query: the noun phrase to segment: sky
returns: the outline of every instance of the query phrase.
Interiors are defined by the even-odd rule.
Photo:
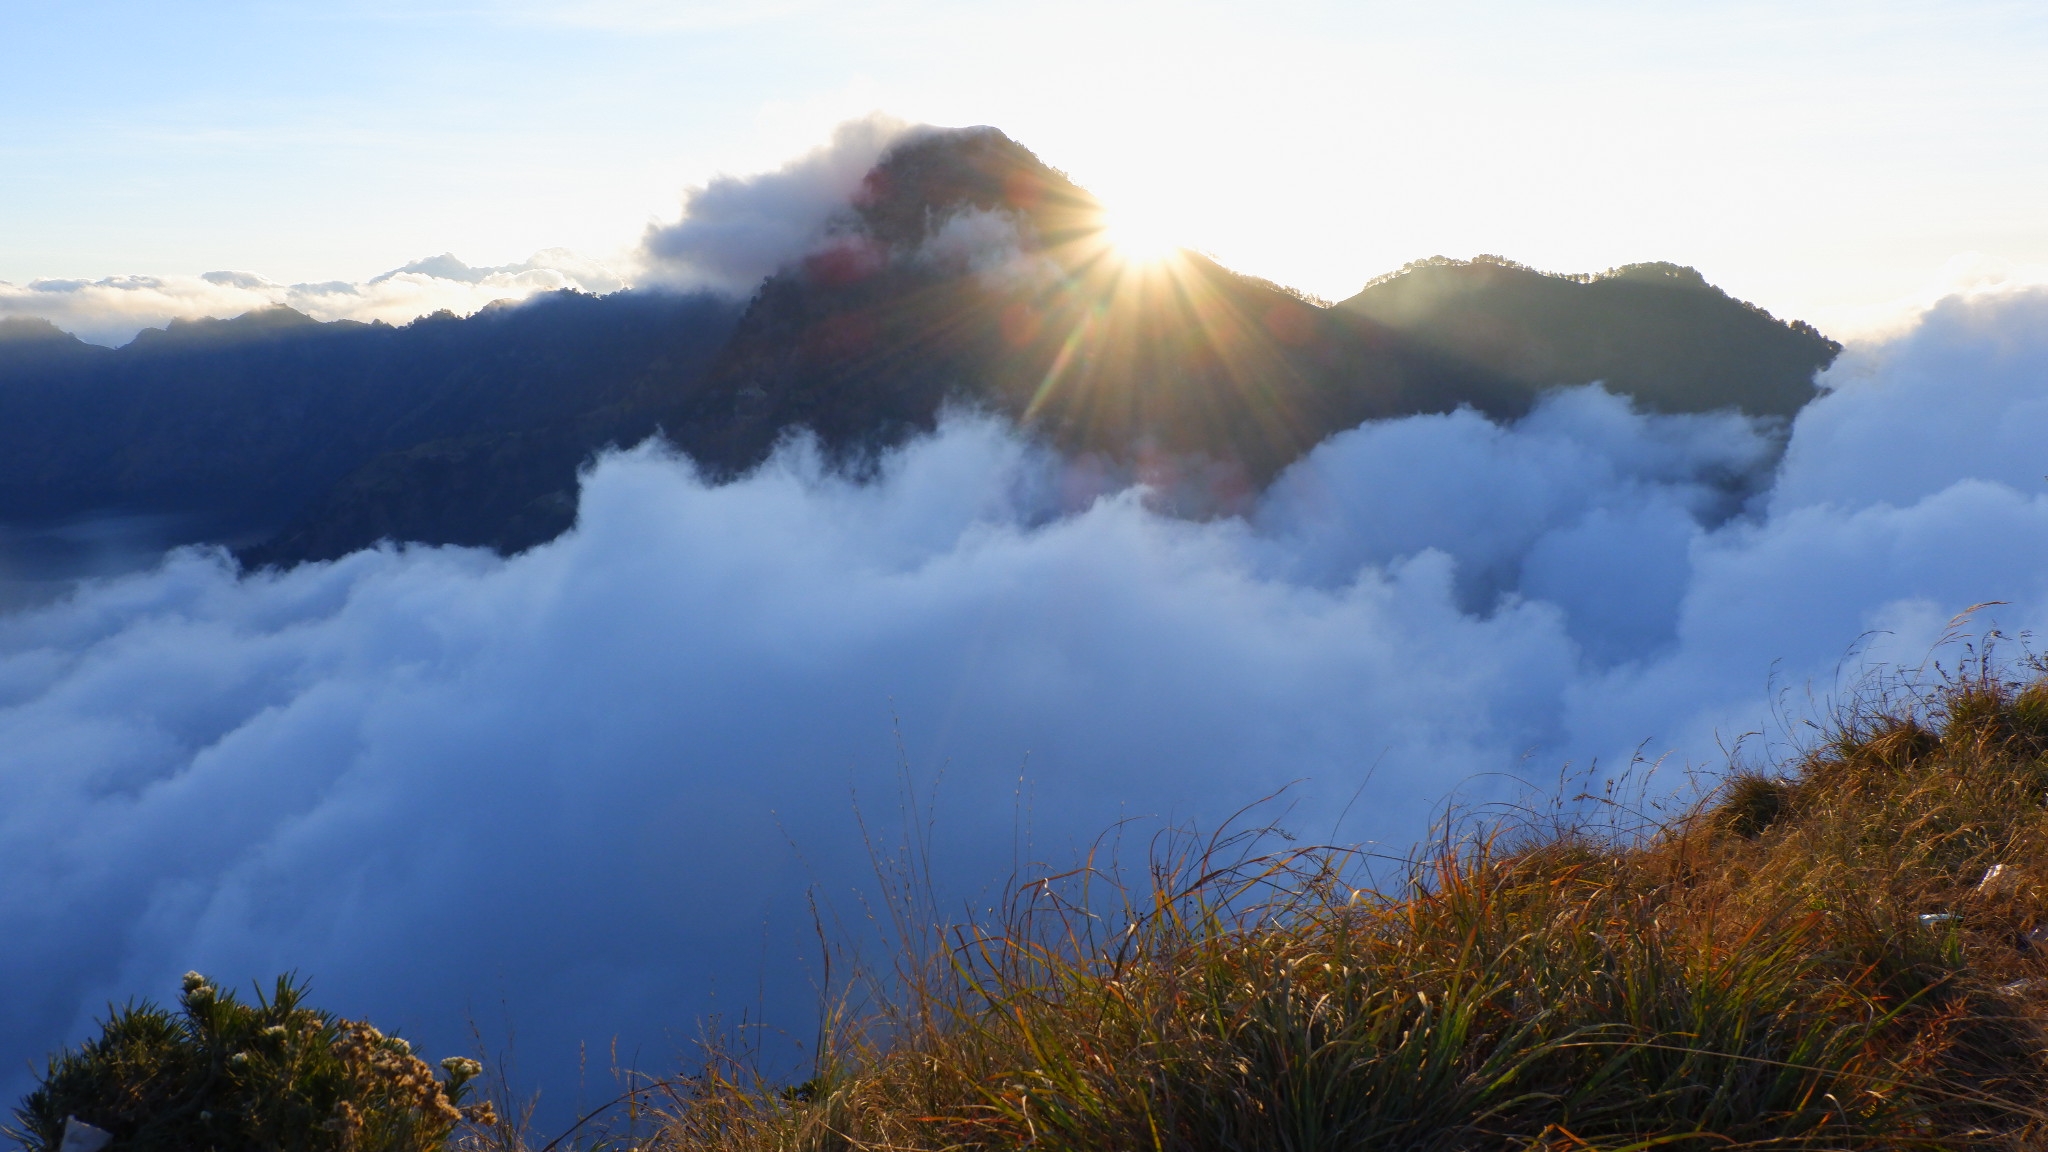
[[[627,261],[648,223],[675,220],[686,191],[721,175],[767,171],[828,139],[835,123],[878,111],[915,122],[998,125],[1125,213],[1245,270],[1335,299],[1412,258],[1496,253],[1559,272],[1658,258],[1692,265],[1735,294],[1846,336],[1973,280],[2037,278],[2048,265],[2048,87],[2036,79],[2048,51],[2048,9],[2021,3],[1272,3],[709,3],[578,0],[132,3],[0,1],[0,281],[250,271],[280,283],[360,280],[445,251],[477,266],[511,266],[558,247],[597,261]]]

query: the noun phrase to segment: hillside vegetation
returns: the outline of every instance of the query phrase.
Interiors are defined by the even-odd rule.
[[[464,1056],[443,1060],[440,1077],[401,1039],[305,1005],[303,985],[287,977],[249,1002],[194,973],[187,973],[176,1010],[136,1002],[111,1013],[99,1038],[50,1060],[39,1087],[14,1110],[14,1125],[0,1129],[31,1152],[55,1152],[76,1142],[81,1121],[119,1152],[256,1152],[427,1152],[445,1146],[458,1125],[489,1126],[498,1123],[490,1104],[461,1105],[482,1065]]]
[[[1664,824],[1524,818],[1475,840],[1448,839],[1384,888],[1367,883],[1368,861],[1336,851],[1247,856],[1240,840],[1169,848],[1135,888],[1087,872],[1026,884],[994,924],[938,932],[908,920],[913,949],[885,1011],[836,1020],[814,1081],[773,1091],[714,1058],[701,1074],[643,1094],[659,1123],[639,1122],[639,1146],[669,1149],[1244,1149],[2039,1148],[2048,1137],[2048,953],[2048,680],[2014,684],[1981,674],[1858,713],[1778,773],[1739,772],[1700,806]]]

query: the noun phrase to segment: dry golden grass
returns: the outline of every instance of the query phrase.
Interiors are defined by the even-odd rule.
[[[1384,892],[1359,884],[1360,861],[1340,850],[1260,854],[1258,837],[1163,843],[1144,882],[1127,885],[1091,869],[1029,882],[986,924],[941,928],[911,890],[898,888],[899,935],[915,943],[870,1011],[835,1016],[815,1080],[778,1090],[713,1052],[702,1071],[635,1094],[635,1124],[583,1140],[678,1152],[870,1149],[1242,1149],[2041,1148],[2048,1133],[2048,681],[2012,683],[1981,672],[1896,706],[1863,710],[1777,774],[1738,773],[1698,806],[1657,827],[1595,833],[1582,823],[1525,821],[1465,840],[1445,839]]]

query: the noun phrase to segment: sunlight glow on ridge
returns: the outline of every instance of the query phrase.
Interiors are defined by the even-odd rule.
[[[1161,261],[1178,251],[1181,247],[1167,228],[1163,227],[1157,216],[1110,209],[1104,219],[1104,238],[1115,255],[1127,264],[1153,264]]]

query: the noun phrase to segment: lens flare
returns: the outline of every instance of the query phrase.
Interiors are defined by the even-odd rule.
[[[1104,238],[1117,258],[1129,264],[1153,264],[1163,261],[1181,249],[1171,233],[1156,216],[1120,210],[1107,212],[1103,222]]]

